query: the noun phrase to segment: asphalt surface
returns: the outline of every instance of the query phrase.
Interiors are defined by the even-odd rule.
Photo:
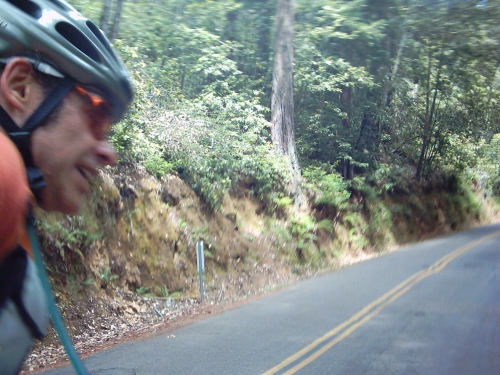
[[[284,290],[247,303],[236,309],[203,320],[156,338],[117,346],[86,358],[84,362],[93,375],[124,375],[267,374],[337,374],[348,375],[373,374],[500,375],[500,231],[500,224],[472,230],[414,245],[341,270],[301,282]],[[42,372],[46,375],[74,374],[70,367]]]

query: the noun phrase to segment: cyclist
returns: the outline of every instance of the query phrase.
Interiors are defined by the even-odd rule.
[[[83,196],[89,192],[90,182],[96,175],[98,166],[115,164],[117,156],[106,138],[111,126],[123,116],[133,96],[130,79],[121,61],[110,46],[108,40],[92,22],[86,19],[63,0],[0,0],[0,374],[17,374],[34,338],[42,338],[47,325],[47,304],[41,290],[39,276],[33,261],[25,224],[32,205],[37,205],[44,210],[73,214],[79,211]]]

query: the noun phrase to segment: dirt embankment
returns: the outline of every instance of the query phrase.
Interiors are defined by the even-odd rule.
[[[456,219],[458,213],[450,213],[444,196],[427,192],[407,198],[400,195],[387,198],[385,202],[368,202],[360,195],[353,195],[353,211],[341,216],[335,211],[332,215],[318,207],[308,207],[301,212],[271,213],[249,194],[240,193],[238,197],[227,196],[220,212],[210,210],[178,176],[170,175],[159,181],[146,174],[141,168],[123,167],[102,171],[93,193],[79,217],[67,217],[38,213],[47,262],[57,301],[78,351],[85,356],[109,346],[145,335],[168,331],[199,316],[219,312],[235,303],[319,272],[343,266],[378,255],[377,248],[396,248],[403,243],[421,239],[490,220],[497,212],[485,210],[464,212],[458,224],[450,225],[450,214]],[[32,350],[24,366],[23,374],[36,372],[66,361],[55,332],[50,332],[46,339]],[[195,246],[197,241],[204,241],[206,271],[204,275],[205,303],[201,306]],[[330,225],[317,225],[325,218]]]

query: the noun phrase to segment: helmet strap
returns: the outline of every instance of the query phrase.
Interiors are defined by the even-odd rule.
[[[25,123],[22,128],[24,131],[31,132],[43,122],[63,99],[73,86],[75,82],[69,78],[65,78],[53,89],[51,91],[40,105],[32,114]]]
[[[43,122],[62,101],[66,95],[74,85],[74,81],[68,78],[64,78],[47,96],[35,111],[31,115],[21,128],[14,122],[9,114],[0,106],[0,124],[7,132],[9,136],[18,149],[23,158],[27,171],[29,185],[36,199],[40,200],[40,190],[46,186],[42,172],[38,167],[34,165],[33,157],[31,151],[31,136],[34,130],[43,123]]]

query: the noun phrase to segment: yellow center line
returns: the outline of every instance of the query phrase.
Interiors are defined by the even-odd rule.
[[[427,268],[413,275],[382,296],[365,307],[349,319],[339,325],[332,330],[298,352],[266,372],[262,375],[272,375],[296,361],[341,331],[345,329],[345,331],[330,342],[312,354],[284,373],[284,375],[291,375],[306,366],[339,342],[348,336],[358,328],[376,315],[384,308],[396,300],[421,281],[431,275],[441,271],[447,264],[467,251],[488,240],[500,234],[500,230],[473,242],[458,249],[445,256]]]

